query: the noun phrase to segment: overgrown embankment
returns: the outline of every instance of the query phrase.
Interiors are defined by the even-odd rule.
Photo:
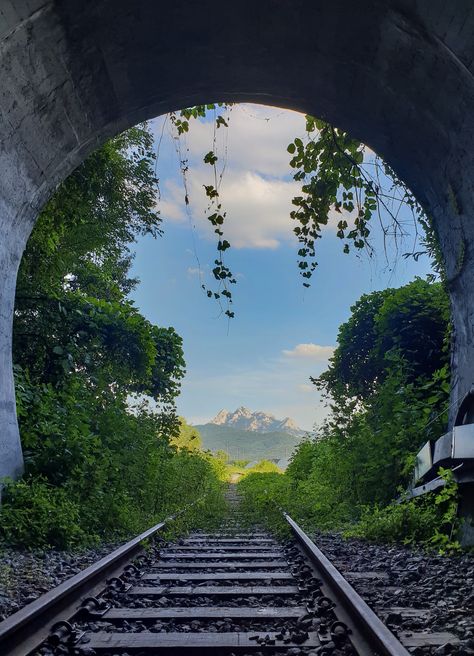
[[[207,504],[197,503],[179,522],[203,523],[224,509],[221,488],[222,463],[200,450],[185,424],[177,418],[175,402],[185,370],[182,340],[173,328],[153,325],[135,307],[129,296],[138,281],[130,276],[133,243],[138,235],[161,235],[161,220],[156,210],[157,181],[154,170],[153,137],[145,126],[137,126],[113,139],[90,156],[55,193],[39,217],[22,260],[17,285],[13,353],[15,368],[18,413],[26,473],[20,482],[7,482],[0,511],[0,540],[7,544],[28,547],[75,548],[132,535],[207,494]]]
[[[326,372],[312,382],[327,395],[331,408],[330,417],[314,433],[312,438],[297,447],[285,475],[272,474],[248,476],[240,485],[244,507],[253,518],[283,528],[276,506],[282,506],[306,527],[322,530],[343,530],[355,535],[375,540],[421,543],[443,549],[456,548],[456,486],[452,481],[440,492],[418,500],[399,504],[393,502],[408,484],[416,453],[427,439],[440,437],[446,427],[449,390],[449,308],[446,294],[441,283],[431,283],[418,279],[403,287],[365,295],[353,306],[351,318],[340,327],[337,347]]]

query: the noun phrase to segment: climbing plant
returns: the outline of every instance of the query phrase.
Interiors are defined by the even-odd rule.
[[[425,235],[419,239],[426,250],[416,250],[416,245],[403,257],[412,257],[416,260],[428,250],[435,264],[435,269],[440,270],[440,261],[436,247],[436,239],[429,220],[415,197],[387,163],[361,142],[353,138],[346,132],[310,115],[306,115],[305,138],[296,137],[287,147],[290,157],[289,166],[293,171],[293,179],[301,185],[301,193],[292,199],[293,209],[289,215],[295,223],[293,231],[299,241],[298,266],[305,287],[311,286],[309,281],[317,266],[316,251],[317,243],[323,234],[323,228],[331,222],[336,222],[336,235],[343,243],[343,253],[365,249],[370,256],[374,250],[369,240],[376,219],[383,233],[385,254],[387,241],[392,238],[398,247],[399,239],[407,234],[405,226],[399,217],[402,207],[410,208],[416,232],[420,226]],[[212,168],[212,180],[203,187],[208,201],[206,217],[211,224],[217,237],[217,254],[212,271],[218,289],[201,284],[207,296],[221,302],[223,298],[227,301],[226,315],[230,318],[234,316],[230,286],[236,284],[236,279],[223,257],[231,245],[224,235],[226,214],[220,192],[220,186],[225,169],[225,157],[219,169],[221,155],[216,150],[216,132],[220,127],[229,128],[229,113],[232,105],[221,103],[195,106],[169,115],[177,141],[189,132],[191,119],[204,119],[212,114],[214,130],[211,149],[203,155],[203,161]],[[177,146],[184,183],[186,208],[190,203],[186,178],[189,170],[187,157],[182,157],[183,148]]]
[[[208,112],[213,112],[214,124],[214,136],[211,150],[203,155],[203,162],[212,168],[212,179],[210,184],[204,185],[205,194],[208,202],[206,213],[206,217],[212,226],[217,239],[217,254],[212,270],[213,276],[217,284],[217,288],[212,289],[203,283],[201,285],[207,296],[220,302],[222,298],[226,300],[226,308],[222,310],[228,318],[233,318],[235,313],[231,310],[232,300],[232,293],[229,286],[236,284],[236,279],[230,269],[225,262],[224,255],[231,245],[229,241],[224,237],[224,225],[226,214],[221,201],[220,188],[225,166],[219,172],[218,167],[219,156],[216,150],[216,131],[222,127],[228,127],[228,120],[218,110],[226,111],[230,105],[218,104],[207,104],[181,110],[178,114],[174,112],[168,115],[172,124],[177,138],[188,132],[190,119],[205,118]],[[180,167],[184,185],[185,195],[185,206],[189,207],[189,197],[186,177],[188,170],[188,161],[180,155]],[[182,153],[182,149],[178,146],[177,150],[178,154]]]
[[[377,217],[385,239],[390,236],[396,239],[404,234],[404,227],[397,217],[403,204],[411,209],[415,220],[424,217],[423,210],[411,192],[384,161],[376,156],[361,142],[351,137],[348,133],[312,116],[306,115],[306,142],[297,137],[288,146],[287,150],[292,157],[289,164],[295,171],[293,179],[301,184],[302,195],[295,196],[292,201],[295,208],[290,215],[296,224],[293,230],[299,241],[298,264],[306,288],[317,265],[316,256],[316,243],[322,236],[322,229],[331,221],[336,222],[337,228],[336,236],[343,241],[343,250],[347,255],[351,248],[373,250],[369,241],[373,219]],[[384,188],[381,180],[383,176],[390,181],[389,188]],[[411,254],[417,259],[422,253],[418,251]]]

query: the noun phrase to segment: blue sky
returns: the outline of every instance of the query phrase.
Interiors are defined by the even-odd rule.
[[[239,105],[232,108],[228,129],[220,128],[216,134],[219,165],[226,164],[221,186],[221,198],[227,214],[225,233],[232,245],[226,260],[239,281],[233,289],[235,318],[229,321],[222,315],[216,302],[208,299],[200,288],[201,280],[212,285],[212,276],[208,275],[216,254],[214,235],[205,218],[206,201],[202,185],[212,183],[211,167],[202,163],[202,155],[212,149],[214,134],[210,121],[192,122],[188,136],[179,143],[181,159],[187,158],[189,165],[186,181],[190,204],[185,207],[183,181],[179,169],[178,143],[172,137],[169,122],[162,116],[151,123],[160,151],[156,170],[161,183],[157,203],[163,218],[164,236],[156,240],[146,237],[138,240],[133,273],[142,281],[134,293],[134,300],[145,316],[158,325],[173,325],[183,338],[187,372],[178,403],[178,411],[194,424],[210,420],[222,407],[232,410],[241,405],[268,412],[279,418],[290,416],[303,428],[309,429],[324,417],[326,409],[309,378],[323,372],[335,344],[339,325],[349,317],[351,305],[364,293],[390,286],[399,286],[430,271],[429,260],[424,256],[417,262],[397,256],[394,244],[389,247],[388,259],[384,256],[380,229],[374,229],[372,240],[379,254],[373,259],[364,253],[345,255],[333,227],[329,225],[318,245],[318,266],[309,290],[304,289],[296,265],[296,243],[289,214],[296,184],[291,180],[287,144],[296,136],[304,137],[304,117],[294,112],[252,105]],[[402,212],[400,218],[406,221],[409,237],[399,247],[399,254],[412,248],[413,235],[408,214]]]

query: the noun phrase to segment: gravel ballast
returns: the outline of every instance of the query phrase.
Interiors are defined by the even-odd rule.
[[[53,550],[34,550],[30,551],[7,548],[0,548],[0,621],[17,611],[60,583],[76,574],[109,553],[119,545],[110,543],[94,548],[90,548],[79,553],[75,553]]]
[[[365,601],[373,608],[395,634],[403,632],[450,632],[462,641],[457,646],[447,643],[437,648],[435,653],[442,655],[453,653],[465,656],[474,656],[474,554],[443,556],[427,553],[406,547],[371,544],[361,540],[343,538],[337,535],[312,535],[313,540],[348,580]],[[393,609],[410,608],[414,609],[412,617]],[[430,652],[425,648],[410,649],[415,655]],[[380,575],[368,579],[363,575],[368,572]],[[417,616],[416,609],[424,611]]]
[[[346,540],[338,535],[317,534],[313,536],[314,541],[347,578],[353,586],[396,635],[421,632],[453,634],[460,641],[453,644],[449,641],[435,648],[421,647],[409,648],[417,656],[423,656],[434,653],[438,656],[474,656],[474,556],[470,554],[451,556],[440,556],[405,547],[368,544],[361,540]],[[45,592],[104,556],[117,546],[109,544],[79,553],[71,553],[56,551],[20,551],[5,548],[0,552],[0,619],[7,617]],[[210,604],[209,599],[197,596],[193,599],[179,598],[148,599],[144,598],[127,600],[130,607],[145,607],[149,604],[165,607],[169,605],[197,606]],[[178,623],[162,630],[193,630],[199,632],[210,628],[218,632],[229,630],[227,620],[186,624]],[[237,598],[231,601],[213,600],[213,605],[240,605],[245,601]],[[265,603],[270,606],[282,604],[282,599],[269,597]],[[258,622],[251,622],[252,630],[262,630]],[[252,605],[252,599],[247,598],[244,603]],[[143,630],[143,625],[130,630]],[[255,606],[259,605],[259,600],[255,599]]]

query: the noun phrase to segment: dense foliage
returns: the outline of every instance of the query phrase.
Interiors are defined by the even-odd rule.
[[[285,476],[265,475],[248,477],[241,484],[247,509],[251,516],[278,517],[270,508],[276,504],[284,506],[306,525],[324,530],[352,527],[352,533],[378,539],[403,539],[442,544],[447,530],[451,536],[454,518],[452,508],[455,491],[438,495],[435,502],[430,498],[398,505],[390,505],[409,481],[416,453],[428,438],[437,438],[444,431],[449,393],[448,362],[449,310],[446,294],[441,284],[417,280],[403,287],[365,295],[353,306],[351,318],[339,329],[338,344],[327,371],[312,381],[327,394],[332,410],[328,420],[316,431],[311,440],[303,442],[295,451]]]
[[[127,296],[138,282],[129,277],[132,243],[139,234],[160,235],[160,219],[155,208],[156,185],[152,137],[145,126],[138,126],[105,144],[80,166],[56,193],[44,209],[33,232],[21,264],[17,290],[14,332],[14,353],[18,413],[26,467],[24,480],[7,484],[2,498],[0,536],[10,543],[33,546],[40,545],[74,546],[132,533],[209,493],[220,496],[221,464],[198,450],[200,439],[175,413],[175,403],[185,366],[181,339],[173,329],[154,326],[140,313]],[[191,516],[206,519],[201,507],[195,506]]]
[[[403,369],[402,376],[407,383],[431,378],[435,372],[442,369],[448,364],[449,346],[448,336],[449,304],[447,295],[440,283],[434,284],[418,279],[400,289],[388,289],[363,295],[351,309],[351,318],[339,328],[338,346],[331,360],[328,370],[317,379],[313,379],[316,385],[330,395],[334,403],[343,405],[352,400],[363,403],[373,398],[396,369]]]
[[[131,246],[138,235],[162,233],[155,202],[156,184],[152,138],[145,126],[138,126],[108,142],[80,166],[46,205],[33,232],[20,267],[15,311],[14,350],[18,411],[26,464],[24,480],[6,483],[1,511],[0,538],[15,544],[72,546],[131,533],[208,493],[214,495],[217,512],[223,510],[220,480],[229,475],[242,476],[241,467],[229,469],[225,453],[214,457],[202,453],[200,435],[175,414],[175,403],[185,366],[181,339],[173,329],[151,325],[128,298],[137,281],[130,278]],[[449,387],[448,372],[449,307],[443,285],[417,280],[407,286],[363,296],[352,309],[352,316],[340,329],[337,348],[327,371],[312,382],[328,396],[331,417],[295,452],[285,477],[268,461],[245,473],[241,485],[249,517],[276,520],[280,503],[305,523],[322,529],[351,527],[356,534],[384,539],[403,538],[441,543],[451,535],[455,489],[447,486],[434,505],[428,500],[395,506],[389,505],[406,483],[416,451],[427,438],[438,436],[443,431]],[[344,250],[367,247],[371,220],[387,200],[364,170],[365,147],[341,131],[307,116],[307,140],[295,139],[289,147],[295,180],[301,182],[303,195],[294,199],[295,232],[300,242],[299,264],[306,286],[314,268],[315,246],[324,225],[336,214]],[[232,318],[230,285],[236,282],[223,257],[231,245],[224,237],[225,213],[219,195],[218,155],[212,150],[203,159],[213,170],[214,184],[205,187],[218,253],[213,271],[218,291],[204,288],[208,296],[229,303],[225,315]],[[171,117],[179,134],[188,131],[189,120],[215,110],[215,130],[228,124],[214,104],[189,109]],[[391,170],[384,168],[401,197],[420,219],[422,211]],[[209,519],[199,503],[188,516],[201,521]]]

